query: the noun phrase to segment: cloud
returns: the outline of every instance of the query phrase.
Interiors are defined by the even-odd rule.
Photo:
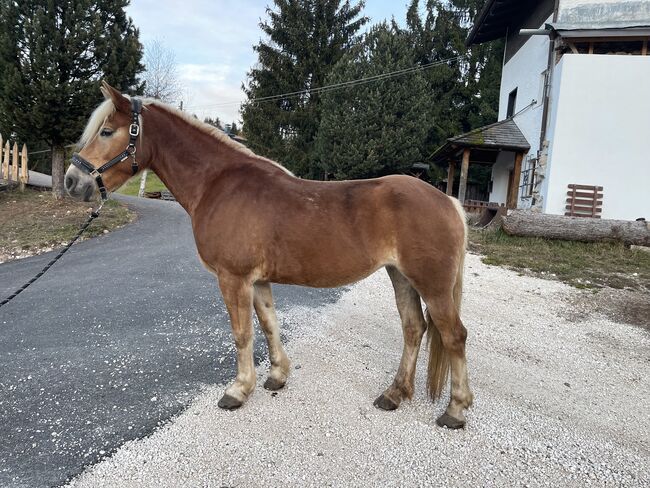
[[[185,108],[189,113],[194,113],[201,119],[207,116],[213,117],[218,116],[223,122],[239,121],[239,104],[246,98],[238,83],[232,83],[232,66],[221,64],[181,64],[179,68],[179,73],[182,83],[189,89],[184,101]]]
[[[179,73],[186,90],[183,101],[188,110],[201,118],[208,116],[217,116],[225,122],[239,120],[239,105],[228,102],[242,102],[245,97],[241,89],[242,83],[246,81],[246,74],[257,60],[253,47],[263,36],[259,26],[260,19],[266,19],[266,6],[273,4],[272,0],[189,0],[182,3],[176,0],[133,0],[126,10],[140,30],[140,40],[146,44],[155,39],[162,41],[167,48],[173,50],[179,66]],[[383,0],[367,0],[365,14],[377,21],[395,14],[398,19],[402,18],[406,7],[399,2],[387,2]]]

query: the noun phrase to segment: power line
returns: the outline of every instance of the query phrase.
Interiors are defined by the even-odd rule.
[[[310,95],[326,93],[332,91],[358,86],[411,73],[428,69],[455,61],[463,58],[466,56],[458,56],[411,67],[358,79],[309,89],[262,97],[251,99],[246,102],[238,101],[224,102],[208,105],[199,105],[186,107],[186,109],[212,108],[250,103],[268,102],[283,99],[297,97],[305,95]]]

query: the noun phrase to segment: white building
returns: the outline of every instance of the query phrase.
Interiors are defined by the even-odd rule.
[[[449,164],[449,179],[453,181],[456,167],[460,166],[459,198],[464,202],[468,165],[473,164],[492,164],[492,179],[489,191],[489,202],[520,208],[534,208],[545,213],[591,216],[613,219],[633,220],[641,217],[650,218],[650,0],[487,0],[468,38],[468,44],[477,44],[506,37],[506,44],[500,92],[499,123],[450,139],[434,156],[435,162]]]

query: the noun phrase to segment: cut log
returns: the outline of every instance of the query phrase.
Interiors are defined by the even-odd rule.
[[[633,221],[611,220],[543,214],[526,210],[517,210],[512,212],[503,219],[503,230],[509,235],[589,242],[610,241],[618,241],[630,244],[645,246],[650,246],[650,223],[643,221]]]

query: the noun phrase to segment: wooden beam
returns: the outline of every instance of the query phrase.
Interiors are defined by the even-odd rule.
[[[466,194],[468,173],[468,169],[471,151],[471,148],[464,148],[460,176],[458,199],[462,203],[460,204],[464,203]]]
[[[4,155],[2,159],[2,177],[7,180],[10,180],[10,173],[9,169],[10,157],[10,144],[7,140],[3,152]]]
[[[515,161],[513,171],[513,176],[512,183],[509,189],[509,193],[507,196],[507,208],[517,208],[518,199],[519,187],[521,176],[521,171],[522,161],[525,153],[521,152],[517,152],[515,157]]]
[[[4,161],[3,154],[3,141],[2,134],[0,134],[0,180],[5,179]],[[6,180],[7,178],[8,180],[8,174],[7,176]]]
[[[28,154],[27,149],[25,144],[23,144],[22,149],[20,155],[20,172],[19,177],[20,185],[20,189],[24,190],[27,183],[29,179],[28,166]]]
[[[19,168],[19,161],[18,146],[17,142],[14,142],[12,153],[12,165],[11,178],[15,184],[18,182]]]
[[[447,179],[447,183],[446,194],[451,196],[453,191],[453,184],[455,176],[455,168],[456,164],[455,161],[450,160],[449,163]]]

